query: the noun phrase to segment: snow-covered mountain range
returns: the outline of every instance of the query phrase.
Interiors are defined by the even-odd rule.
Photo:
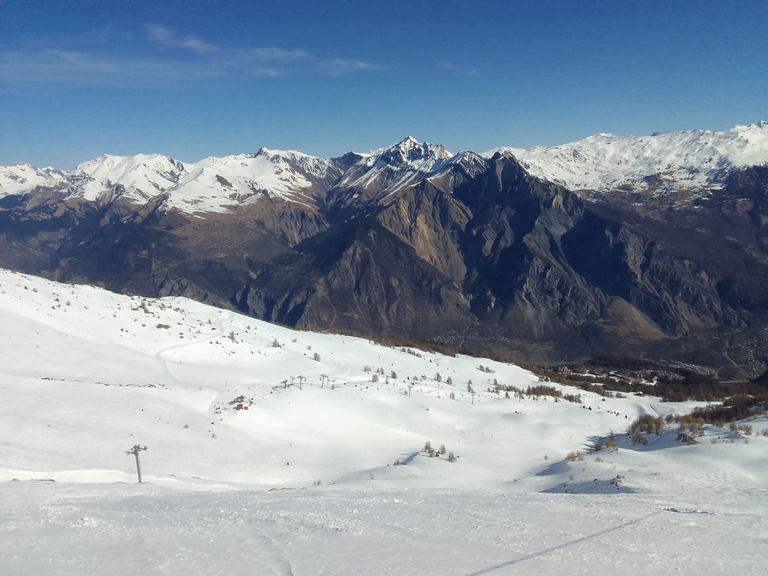
[[[24,164],[0,168],[0,196],[25,194],[41,189],[91,201],[119,196],[133,203],[142,203],[160,194],[164,195],[164,206],[189,213],[226,212],[264,197],[281,198],[291,202],[312,203],[312,199],[332,189],[350,191],[363,190],[380,200],[408,186],[441,175],[453,165],[477,162],[477,155],[470,152],[449,153],[442,146],[421,143],[408,136],[400,143],[365,154],[349,154],[341,158],[323,159],[297,152],[262,149],[256,153],[205,159],[188,164],[159,154],[120,157],[107,155],[85,162],[68,172],[37,168]],[[600,134],[569,144],[528,149],[498,148],[482,154],[487,159],[498,153],[511,154],[534,176],[561,184],[569,189],[603,192],[622,190],[699,190],[702,194],[721,187],[730,172],[741,167],[768,164],[768,122],[760,122],[747,126],[739,126],[723,132],[697,131],[657,134],[641,137]]]
[[[561,184],[572,190],[612,191],[629,186],[649,187],[654,179],[658,179],[673,187],[706,188],[720,187],[725,177],[734,169],[747,166],[768,164],[768,122],[759,122],[748,126],[737,126],[729,130],[720,132],[699,130],[694,131],[662,133],[640,137],[599,134],[568,144],[528,149],[502,148],[490,151],[486,155],[501,151],[511,152],[532,175]]]
[[[0,168],[0,197],[28,193],[40,188],[61,193],[69,197],[93,201],[118,196],[135,204],[141,204],[161,194],[165,196],[165,206],[189,213],[212,213],[226,211],[233,206],[246,204],[262,196],[280,197],[290,201],[303,201],[317,182],[337,179],[340,174],[333,161],[316,158],[292,151],[273,151],[263,148],[258,153],[229,156],[221,158],[210,157],[189,165],[159,154],[141,154],[133,156],[120,156],[106,155],[80,164],[70,172],[60,172],[49,168],[41,170],[25,164]]]

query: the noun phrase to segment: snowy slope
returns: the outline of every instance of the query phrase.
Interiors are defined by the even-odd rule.
[[[768,163],[768,122],[759,122],[748,126],[738,126],[723,132],[706,131],[672,132],[639,137],[599,134],[568,144],[528,149],[500,148],[484,153],[487,158],[498,152],[511,152],[532,175],[559,183],[573,190],[595,190],[600,191],[617,190],[624,186],[647,187],[649,178],[656,177],[677,188],[706,188],[719,187],[723,177],[735,168]]]
[[[210,157],[188,167],[188,174],[176,184],[167,189],[168,197],[165,205],[186,212],[225,212],[234,206],[251,203],[263,197],[277,197],[285,200],[305,203],[309,202],[307,191],[316,181],[324,178],[334,168],[331,161],[313,157],[293,151],[274,151],[263,148],[255,155],[240,155],[221,158]]]
[[[622,433],[635,415],[685,412],[692,404],[662,403],[652,397],[604,398],[581,391],[583,404],[491,393],[492,381],[524,388],[538,379],[515,366],[474,358],[445,356],[382,346],[350,337],[296,332],[178,298],[154,300],[115,295],[92,287],[63,285],[0,270],[0,348],[0,571],[4,574],[261,574],[610,574],[618,568],[633,571],[762,574],[768,498],[765,482],[767,438],[711,428],[695,447],[676,442],[673,429],[640,448],[625,442]],[[563,457],[614,431],[618,447],[569,462]],[[149,446],[141,457],[145,484],[135,484],[134,458],[125,452],[136,444]],[[447,453],[432,459],[420,450],[427,440]],[[762,418],[751,423],[758,434],[768,426]]]
[[[125,190],[123,196],[137,203],[142,203],[168,189],[187,173],[185,166],[180,162],[171,158],[157,154],[141,154],[126,157],[107,155],[82,163],[75,168],[73,172],[88,175],[87,180],[80,188],[77,194],[92,202],[116,186],[122,186]]]

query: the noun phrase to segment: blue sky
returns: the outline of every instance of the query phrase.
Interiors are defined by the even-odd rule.
[[[720,130],[768,118],[768,1],[649,1],[315,0],[0,0],[0,166],[21,161],[64,169],[101,154],[162,153],[189,163],[208,156],[254,152],[261,147],[291,149],[326,157],[387,146],[408,135],[452,149],[482,151],[502,145],[525,147],[565,143],[599,132],[642,135],[660,131],[699,129]]]

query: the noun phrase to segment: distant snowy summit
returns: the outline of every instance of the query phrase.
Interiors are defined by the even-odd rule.
[[[39,186],[48,186],[65,178],[66,174],[49,167],[47,168],[38,168],[26,163],[19,163],[12,166],[0,167],[0,198],[7,195],[22,194]]]
[[[392,146],[363,154],[351,153],[339,158],[322,159],[294,151],[260,149],[257,153],[208,158],[189,164],[158,154],[127,156],[105,155],[83,163],[68,173],[24,164],[0,168],[0,197],[29,194],[37,190],[90,201],[122,199],[139,205],[162,194],[163,207],[189,213],[209,213],[224,212],[267,198],[310,204],[317,198],[331,192],[365,190],[370,197],[386,197],[408,186],[439,176],[458,164],[476,169],[483,160],[499,153],[513,155],[531,175],[560,184],[572,190],[604,192],[621,190],[686,189],[712,190],[720,187],[728,174],[741,167],[768,164],[768,122],[759,122],[721,132],[705,131],[673,132],[640,137],[599,134],[568,144],[528,149],[501,147],[479,155],[469,152],[449,153],[442,146],[419,142],[410,136]]]
[[[514,155],[531,175],[557,183],[575,191],[583,190],[606,191],[650,186],[661,181],[679,188],[708,188],[719,187],[725,177],[734,170],[742,167],[768,164],[768,123],[763,121],[747,126],[737,126],[729,130],[720,132],[699,130],[682,132],[659,133],[649,136],[617,136],[610,134],[597,134],[569,144],[528,149],[502,148],[491,150],[483,155],[490,156],[498,152],[508,152]]]

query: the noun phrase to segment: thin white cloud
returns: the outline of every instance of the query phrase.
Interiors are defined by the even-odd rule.
[[[474,76],[480,73],[477,68],[467,67],[460,66],[451,61],[443,61],[437,64],[440,69],[457,73],[466,76]]]
[[[0,82],[20,83],[29,82],[47,82],[103,85],[116,83],[138,81],[142,79],[174,79],[196,77],[222,77],[226,73],[214,66],[203,66],[177,61],[171,62],[146,59],[111,57],[75,51],[53,50],[43,50],[36,52],[10,52],[0,54]]]
[[[234,53],[246,58],[251,57],[255,59],[282,62],[296,62],[312,60],[313,56],[305,50],[299,49],[286,49],[273,47],[267,48],[256,48],[234,51]]]
[[[381,71],[386,69],[365,61],[337,58],[332,60],[320,62],[317,66],[317,70],[326,75],[333,77],[342,76],[367,71]]]
[[[382,70],[383,68],[364,61],[340,58],[319,61],[308,51],[298,48],[289,49],[278,47],[258,47],[239,49],[225,48],[208,43],[190,35],[184,36],[165,26],[157,24],[146,24],[145,28],[151,41],[167,47],[189,49],[208,59],[200,62],[201,66],[214,64],[224,75],[277,76],[309,71],[312,69],[331,78],[366,71]]]
[[[160,24],[148,23],[144,25],[148,37],[151,41],[167,47],[189,49],[199,54],[205,54],[219,51],[220,49],[214,45],[204,41],[191,35],[181,36],[175,31]]]
[[[94,43],[85,47],[81,41],[67,49],[38,47],[10,52],[0,52],[0,82],[60,82],[91,84],[103,84],[161,78],[178,79],[273,77],[295,74],[319,74],[332,77],[386,69],[365,61],[340,58],[322,61],[303,48],[264,47],[232,48],[220,46],[191,35],[186,35],[161,24],[148,23],[144,25],[144,43],[142,51],[141,36],[127,40],[131,35],[127,31],[93,35]]]

